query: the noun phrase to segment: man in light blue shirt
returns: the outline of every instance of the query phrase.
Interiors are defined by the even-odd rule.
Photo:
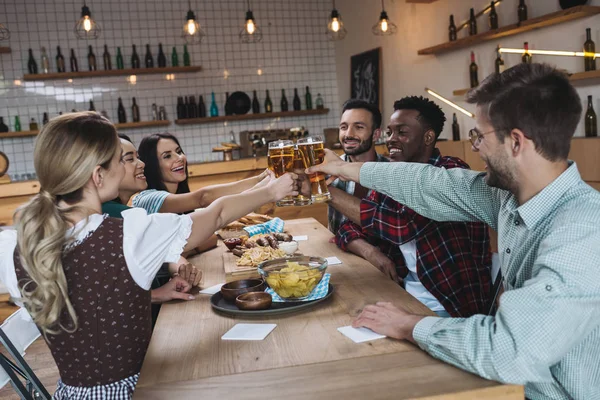
[[[470,131],[470,141],[487,166],[483,173],[460,169],[439,169],[428,165],[409,163],[342,163],[331,154],[327,154],[327,163],[310,169],[359,182],[364,186],[383,193],[412,208],[418,213],[435,220],[484,221],[498,232],[498,245],[505,290],[495,316],[476,315],[469,318],[442,318],[413,315],[389,303],[379,303],[366,307],[354,323],[394,338],[411,340],[435,357],[488,379],[525,385],[526,396],[531,399],[600,399],[600,194],[581,180],[576,164],[567,160],[571,139],[580,120],[582,108],[579,96],[564,74],[549,66],[540,64],[520,64],[500,74],[491,75],[480,86],[469,93],[468,100],[477,105],[476,127]]]

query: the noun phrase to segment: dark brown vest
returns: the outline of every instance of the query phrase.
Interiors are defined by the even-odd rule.
[[[123,220],[108,217],[95,231],[82,242],[63,255],[63,268],[66,276],[69,297],[78,318],[78,328],[74,333],[62,332],[56,335],[48,335],[47,342],[60,372],[61,379],[65,384],[73,386],[91,386],[108,384],[139,373],[151,336],[151,294],[136,284],[128,270],[123,253]],[[30,278],[22,266],[17,250],[15,250],[14,259],[16,275],[21,289]],[[61,320],[63,326],[72,327],[67,311],[63,310]]]

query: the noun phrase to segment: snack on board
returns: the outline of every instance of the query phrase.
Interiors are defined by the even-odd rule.
[[[269,246],[265,247],[257,246],[259,247],[250,248],[244,251],[240,258],[236,262],[236,266],[253,267],[257,267],[260,263],[274,259],[279,258],[285,257],[286,253],[280,249],[275,249]],[[236,254],[236,249],[234,249],[234,254]]]
[[[299,298],[308,296],[321,280],[323,273],[317,269],[313,269],[295,262],[287,262],[287,266],[278,271],[269,272],[265,282],[282,298]]]
[[[236,221],[233,222],[222,228],[222,230],[240,230],[245,227],[260,224],[272,220],[273,218],[267,215],[258,214],[254,213],[250,213],[244,217],[240,218]]]

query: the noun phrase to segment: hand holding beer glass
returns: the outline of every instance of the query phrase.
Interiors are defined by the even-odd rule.
[[[323,137],[316,135],[298,139],[297,143],[299,154],[302,159],[305,169],[322,163],[325,156]],[[311,198],[313,203],[319,203],[328,201],[331,197],[326,182],[325,175],[319,172],[317,173],[309,174],[309,178],[311,186]]]
[[[278,178],[288,172],[292,172],[294,167],[294,145],[292,141],[288,140],[278,140],[269,143],[268,158],[268,167],[275,175]],[[289,206],[294,205],[294,200],[290,195],[275,203],[278,206]]]

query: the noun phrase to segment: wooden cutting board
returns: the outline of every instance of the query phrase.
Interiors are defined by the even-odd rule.
[[[223,262],[225,274],[225,279],[226,283],[237,280],[250,279],[261,278],[257,270],[257,267],[239,267],[235,264],[238,258],[233,253],[229,252],[225,252],[223,255]]]

